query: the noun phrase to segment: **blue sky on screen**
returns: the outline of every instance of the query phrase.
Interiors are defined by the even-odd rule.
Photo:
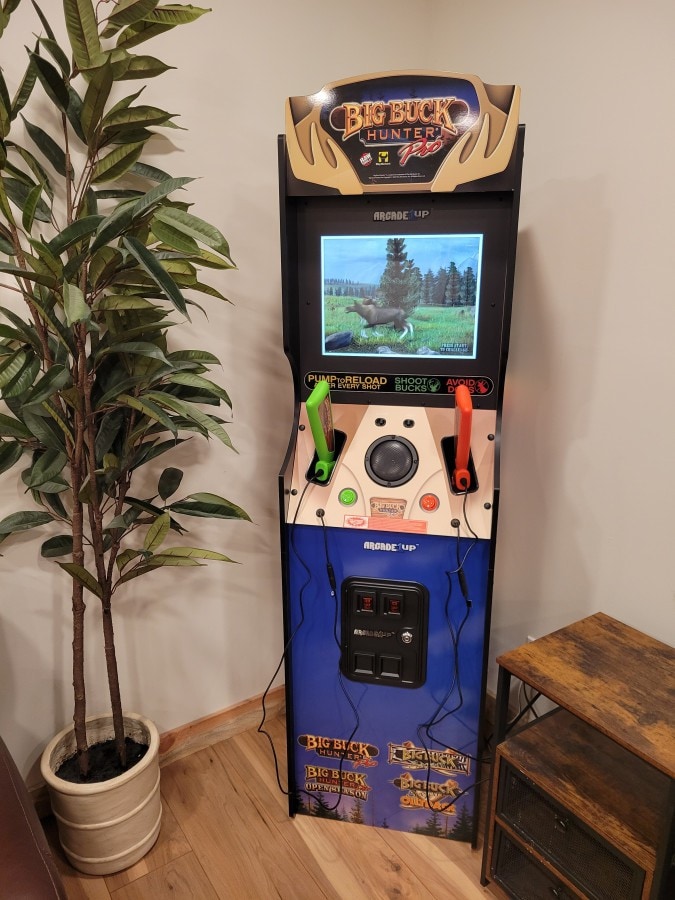
[[[482,234],[436,234],[421,236],[415,235],[351,236],[322,236],[323,279],[348,279],[359,282],[378,283],[386,265],[386,243],[392,237],[405,237],[407,256],[420,270],[423,275],[430,269],[435,275],[440,267],[447,267],[453,260],[461,272],[462,264],[468,261],[478,275],[482,245]]]

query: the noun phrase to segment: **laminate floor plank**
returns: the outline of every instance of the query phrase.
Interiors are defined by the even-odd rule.
[[[111,894],[117,890],[182,856],[191,851],[191,847],[171,810],[163,800],[162,822],[159,836],[153,848],[136,864],[120,872],[105,877],[106,886]]]
[[[269,818],[261,813],[252,801],[246,780],[237,772],[224,765],[214,746],[168,766],[162,772],[163,793],[219,896],[238,898],[313,898],[325,895],[303,866],[301,861],[279,837],[278,832]]]
[[[218,900],[218,896],[194,853],[191,852],[180,857],[118,889],[111,894],[111,900],[165,900],[169,897],[182,900]]]
[[[481,853],[477,850],[472,852],[470,844],[449,840],[430,839],[426,836],[392,830],[376,829],[397,856],[415,871],[424,885],[433,897],[440,900],[484,900],[489,894],[486,888],[482,888],[479,881],[479,876],[481,865]]]
[[[432,896],[418,876],[392,849],[383,839],[377,828],[301,815],[294,820],[296,828],[303,839],[308,851],[312,855],[334,887],[340,900],[385,900],[389,898],[417,900],[431,900]]]

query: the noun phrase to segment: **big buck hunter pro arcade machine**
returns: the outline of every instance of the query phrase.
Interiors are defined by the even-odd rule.
[[[296,414],[280,481],[283,567],[290,811],[464,840],[474,840],[477,768],[479,764],[499,486],[499,429],[510,320],[524,128],[518,125],[519,88],[487,85],[474,76],[422,72],[380,74],[333,83],[315,94],[287,100],[285,137],[280,137],[280,166],[284,341],[294,379]]]

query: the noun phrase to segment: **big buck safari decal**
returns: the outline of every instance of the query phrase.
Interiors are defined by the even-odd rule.
[[[429,190],[435,192],[453,191],[457,186],[505,171],[511,158],[518,126],[520,92],[518,87],[486,85],[473,75],[444,75],[412,72],[374,75],[329,84],[313,96],[288,98],[286,110],[286,131],[289,163],[292,173],[298,180],[337,190],[341,194]]]

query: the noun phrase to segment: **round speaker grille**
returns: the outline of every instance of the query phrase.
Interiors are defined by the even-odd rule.
[[[405,438],[393,435],[380,438],[371,445],[366,453],[365,462],[366,471],[372,480],[381,485],[389,487],[394,487],[407,483],[414,475],[417,469],[419,460],[415,447]]]

